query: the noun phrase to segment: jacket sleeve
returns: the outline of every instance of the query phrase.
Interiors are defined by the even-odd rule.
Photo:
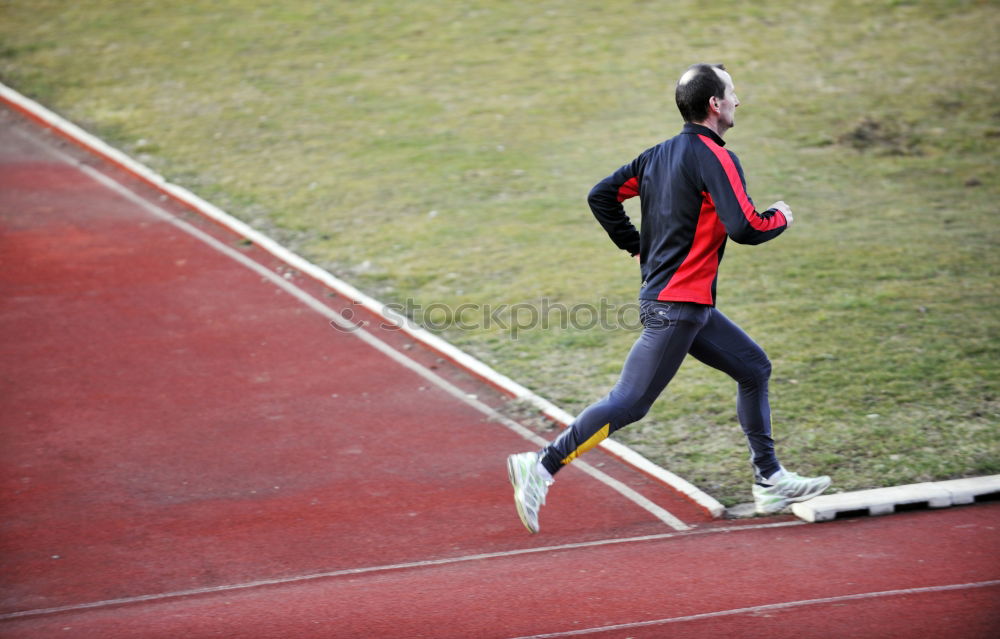
[[[623,166],[593,187],[588,196],[588,203],[595,217],[617,246],[635,256],[640,250],[640,234],[627,215],[622,204],[623,201],[639,194],[639,173],[640,159],[638,158],[631,163]]]
[[[746,191],[746,186],[742,168],[737,157],[721,147],[708,148],[710,156],[703,164],[702,178],[715,205],[716,211],[730,238],[740,244],[760,244],[780,235],[787,227],[787,221],[783,213],[775,209],[758,212]]]

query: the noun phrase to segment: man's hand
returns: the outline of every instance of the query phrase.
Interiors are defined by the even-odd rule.
[[[793,221],[793,217],[792,212],[789,206],[783,201],[779,201],[770,206],[771,209],[775,209],[781,212],[785,217],[787,221],[787,226],[791,226]]]

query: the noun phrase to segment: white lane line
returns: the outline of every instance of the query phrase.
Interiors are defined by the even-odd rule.
[[[154,171],[38,103],[24,96],[0,82],[0,100],[61,133],[94,154],[131,173],[155,188],[248,239],[267,252],[299,271],[313,278],[399,327],[411,337],[448,358],[466,370],[484,379],[517,399],[528,402],[549,418],[565,426],[573,420],[573,416],[547,400],[437,336],[423,329],[380,302],[366,295],[351,285],[289,250],[275,241],[186,189],[171,183]],[[721,503],[683,478],[655,464],[627,446],[611,439],[605,439],[598,445],[606,451],[685,495],[717,519],[725,510]]]
[[[544,439],[463,391],[432,371],[398,351],[368,332],[360,329],[317,299],[280,275],[185,221],[178,218],[109,177],[57,149],[52,148],[15,129],[19,136],[29,140],[90,177],[103,186],[132,202],[156,217],[174,226],[265,278],[307,306],[403,366],[417,373],[446,392],[540,447],[548,443]],[[620,481],[583,461],[577,461],[573,466],[604,484],[675,530],[686,530],[690,527],[671,513]]]
[[[783,610],[816,605],[899,596],[990,587],[1000,585],[1000,579],[980,582],[882,591],[770,604],[670,618],[581,629],[559,632],[517,637],[512,639],[551,639],[592,634],[620,630],[625,630],[729,616]]]
[[[347,569],[280,578],[258,580],[249,582],[162,593],[142,595],[63,606],[22,611],[0,614],[0,621],[19,618],[41,616],[69,612],[225,592],[246,590],[266,586],[291,584],[315,580],[453,564],[596,547],[629,544],[723,533],[736,533],[746,531],[807,525],[805,521],[796,520],[774,523],[723,527],[622,538],[608,539],[485,553],[446,558]]]

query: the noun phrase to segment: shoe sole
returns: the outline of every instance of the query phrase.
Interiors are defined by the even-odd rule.
[[[518,486],[517,477],[518,473],[515,465],[513,462],[513,456],[509,456],[507,460],[508,477],[514,489],[514,499],[517,512],[520,520],[527,530],[532,534],[536,534],[539,529],[532,528],[524,511],[523,500],[518,497]]]

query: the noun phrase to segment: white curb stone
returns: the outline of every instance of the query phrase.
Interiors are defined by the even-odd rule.
[[[820,496],[792,506],[792,512],[802,519],[811,522],[832,521],[839,513],[867,511],[870,516],[894,513],[898,506],[926,503],[929,508],[939,508],[972,503],[981,496],[1000,492],[1000,475],[936,482],[930,482]]]
[[[949,491],[952,496],[952,504],[957,505],[971,504],[980,496],[991,494],[1000,493],[1000,475],[993,475],[984,477],[959,479],[937,482],[937,485]]]

